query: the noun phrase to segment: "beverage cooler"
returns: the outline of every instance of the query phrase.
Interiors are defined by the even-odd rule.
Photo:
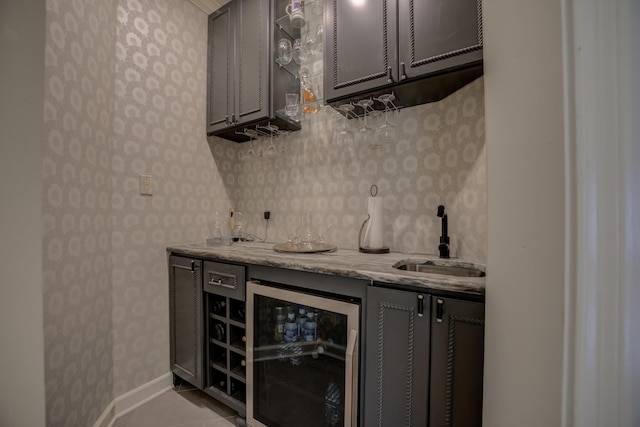
[[[358,361],[360,304],[331,295],[320,295],[278,286],[267,282],[248,281],[246,290],[247,318],[247,422],[248,426],[291,427],[357,426],[358,410]]]

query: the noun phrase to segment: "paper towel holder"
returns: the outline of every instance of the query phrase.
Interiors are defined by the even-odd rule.
[[[367,217],[361,226],[359,233],[358,239],[358,243],[359,251],[363,253],[382,254],[389,253],[389,248],[387,247],[378,248],[364,247],[362,245],[362,233],[365,226],[370,219],[370,215],[367,215]]]
[[[369,213],[367,217],[362,224],[359,232],[358,239],[358,247],[360,252],[365,253],[378,254],[382,254],[389,253],[389,248],[387,247],[378,248],[364,247],[362,245],[362,233],[366,224],[370,220],[371,216]],[[373,184],[370,189],[370,193],[373,198],[377,196],[378,189],[377,185]]]

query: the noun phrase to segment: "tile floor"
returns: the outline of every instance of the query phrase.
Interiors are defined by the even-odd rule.
[[[116,420],[112,427],[236,427],[236,419],[237,413],[189,384],[185,382],[171,390],[167,391]]]

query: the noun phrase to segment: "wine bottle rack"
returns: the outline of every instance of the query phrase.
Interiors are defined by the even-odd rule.
[[[246,416],[246,335],[245,312],[244,267],[205,261],[204,272],[204,294],[206,318],[206,369],[205,392],[235,410],[242,416]]]

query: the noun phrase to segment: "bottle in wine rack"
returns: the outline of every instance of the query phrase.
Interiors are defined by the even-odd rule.
[[[221,316],[225,316],[226,314],[226,304],[225,300],[219,299],[215,299],[212,305],[212,310],[214,314]]]

